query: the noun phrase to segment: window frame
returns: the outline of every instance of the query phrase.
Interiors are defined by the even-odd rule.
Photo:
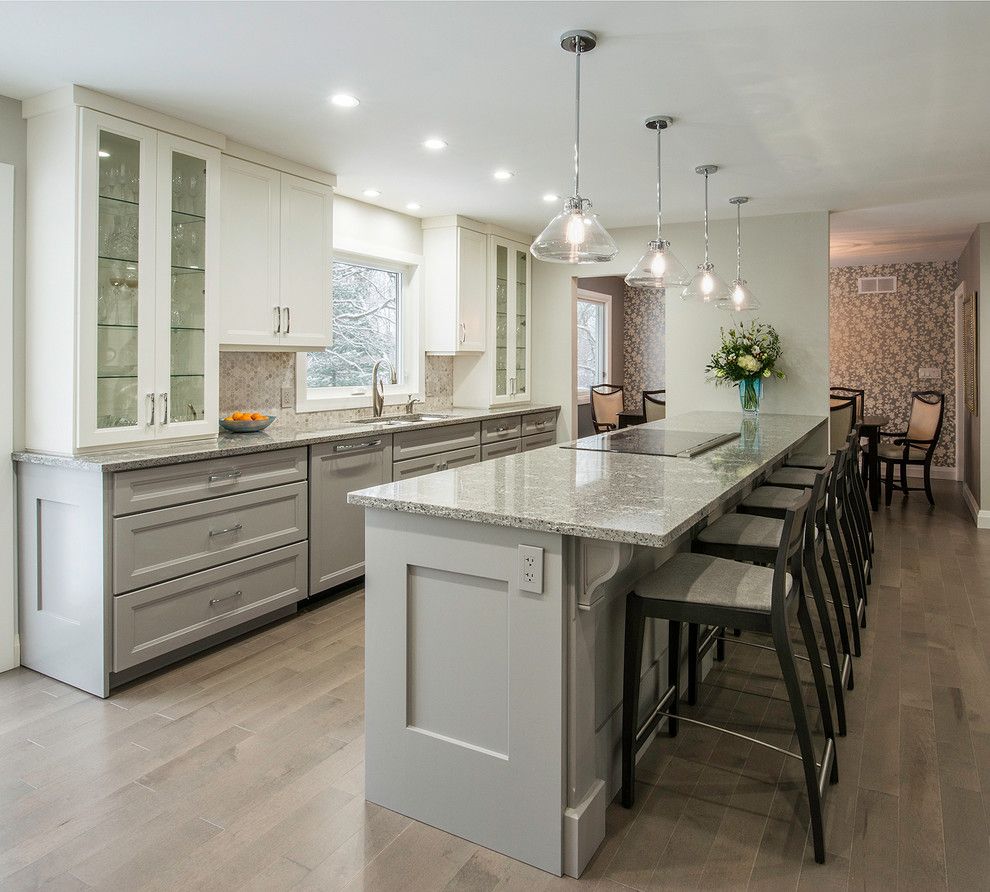
[[[425,358],[422,348],[423,318],[420,288],[422,256],[351,242],[344,246],[335,245],[331,261],[364,266],[400,274],[401,282],[398,321],[400,335],[399,363],[404,381],[396,385],[384,384],[385,405],[400,405],[412,398],[424,400]],[[308,351],[297,353],[296,370],[296,413],[302,413],[371,407],[371,387],[348,386],[317,388],[308,386]],[[331,297],[331,332],[333,316]],[[327,349],[333,350],[332,342]]]
[[[577,405],[585,405],[590,403],[590,389],[585,389],[578,387],[577,378],[577,311],[579,302],[588,302],[601,304],[603,308],[603,342],[601,346],[601,365],[603,377],[607,380],[610,376],[611,362],[612,310],[612,295],[579,288],[575,289],[575,378],[573,382],[577,398]]]

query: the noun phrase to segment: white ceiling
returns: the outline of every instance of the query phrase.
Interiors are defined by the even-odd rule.
[[[0,3],[0,94],[22,98],[75,82],[219,130],[232,138],[338,173],[340,192],[358,197],[370,185],[382,190],[377,203],[399,210],[415,199],[423,216],[460,213],[535,233],[551,215],[542,193],[569,194],[573,123],[573,57],[559,49],[559,33],[578,26],[599,32],[599,47],[583,61],[582,193],[592,199],[607,228],[646,224],[653,218],[654,142],[641,123],[649,115],[666,112],[678,120],[665,138],[665,212],[671,222],[699,219],[703,186],[693,167],[711,161],[724,167],[711,181],[713,210],[730,217],[729,196],[749,194],[751,215],[831,209],[834,263],[956,258],[974,224],[990,220],[990,3],[588,3],[556,2],[370,3],[45,3]],[[327,96],[350,91],[362,101],[353,111],[328,106]],[[446,152],[430,153],[420,143],[435,134],[449,141]],[[492,180],[498,166],[517,174],[505,184]]]

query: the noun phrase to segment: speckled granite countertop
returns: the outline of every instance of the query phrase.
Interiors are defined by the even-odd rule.
[[[148,444],[127,449],[71,455],[28,451],[15,452],[12,456],[15,461],[59,467],[113,472],[225,457],[336,441],[375,434],[391,434],[505,416],[525,415],[560,410],[559,406],[531,405],[498,409],[450,408],[432,414],[438,419],[399,425],[385,425],[381,423],[339,423],[324,430],[308,431],[274,426],[266,431],[253,434],[230,434],[222,431],[216,439],[177,443]]]
[[[763,414],[756,419],[742,419],[739,413],[690,412],[653,424],[675,430],[721,433],[740,430],[740,438],[690,459],[647,455],[583,451],[554,446],[350,493],[348,502],[362,506],[657,547],[667,545],[716,508],[750,486],[759,475],[805,441],[818,428],[827,424],[825,417]]]

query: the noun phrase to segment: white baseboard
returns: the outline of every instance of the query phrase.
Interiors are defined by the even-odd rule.
[[[978,529],[990,529],[990,511],[986,510],[981,510],[974,496],[966,483],[963,483],[962,490],[964,500],[971,514]]]

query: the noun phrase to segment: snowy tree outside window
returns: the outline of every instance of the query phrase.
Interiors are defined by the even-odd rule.
[[[392,362],[402,384],[400,314],[402,283],[402,273],[350,262],[334,261],[332,270],[333,298],[332,345],[323,351],[308,354],[307,383],[309,388],[366,387],[371,386],[371,370],[377,360],[385,358]]]
[[[577,386],[579,394],[587,395],[588,387],[605,382],[606,342],[606,319],[607,305],[601,301],[577,299]]]

